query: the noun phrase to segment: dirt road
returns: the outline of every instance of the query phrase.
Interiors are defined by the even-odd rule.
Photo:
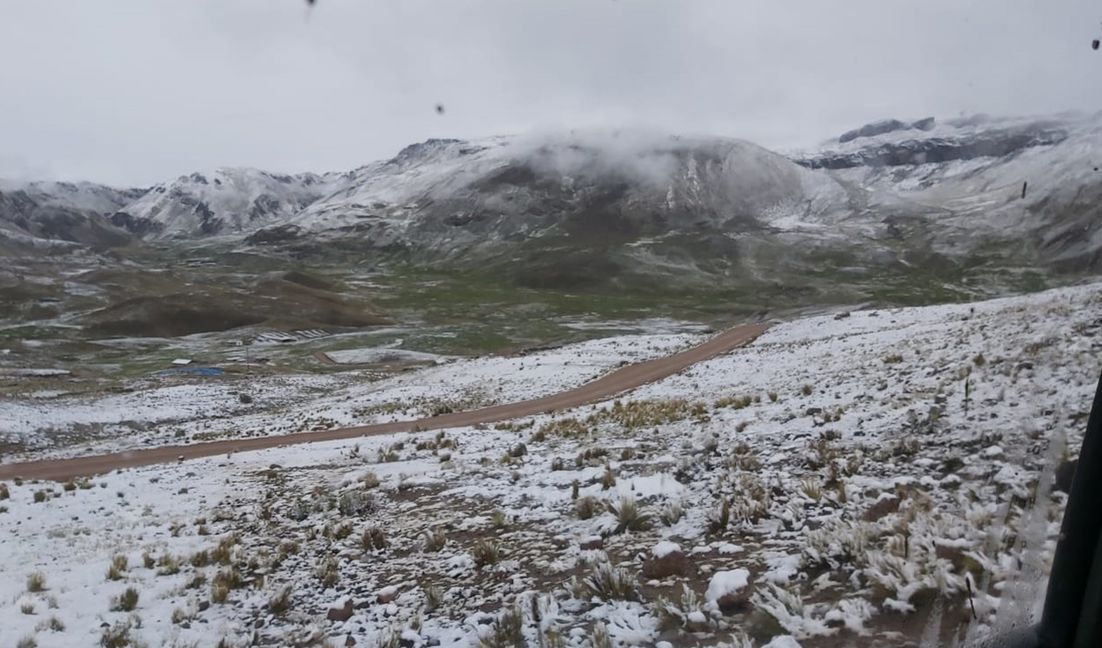
[[[412,431],[449,428],[504,421],[550,411],[567,409],[607,399],[621,393],[677,373],[694,364],[714,357],[751,342],[768,328],[768,324],[753,324],[730,329],[695,347],[664,357],[625,366],[579,387],[534,399],[421,419],[318,431],[302,432],[276,436],[223,440],[185,445],[175,445],[64,459],[34,461],[0,465],[0,479],[43,479],[63,481],[71,478],[105,473],[111,470],[305,443],[318,442]]]

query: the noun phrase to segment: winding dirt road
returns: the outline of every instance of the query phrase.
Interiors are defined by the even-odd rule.
[[[421,419],[273,436],[223,440],[185,445],[174,445],[63,459],[33,461],[0,465],[0,480],[13,478],[59,480],[105,473],[112,470],[298,444],[383,435],[420,430],[432,430],[498,422],[553,411],[567,409],[607,399],[624,392],[677,373],[696,363],[718,356],[752,342],[768,328],[769,324],[751,324],[729,329],[692,348],[667,356],[626,366],[575,388],[534,399]]]

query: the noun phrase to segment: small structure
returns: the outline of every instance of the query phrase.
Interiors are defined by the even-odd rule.
[[[193,362],[192,359],[182,358],[177,358],[170,363],[175,366],[185,366],[189,365]]]

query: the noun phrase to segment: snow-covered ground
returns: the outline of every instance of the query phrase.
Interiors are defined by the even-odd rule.
[[[38,457],[46,450],[57,454],[84,453],[92,447],[101,452],[144,445],[239,436],[257,436],[313,429],[420,418],[443,406],[456,410],[522,400],[542,396],[580,385],[626,362],[636,362],[669,354],[703,340],[700,334],[635,335],[604,338],[523,356],[455,360],[432,368],[386,377],[373,372],[352,371],[326,375],[283,375],[250,380],[229,378],[187,384],[135,383],[128,392],[102,396],[0,397],[0,440],[30,446]]]
[[[1077,453],[1097,375],[1102,332],[1102,283],[983,303],[855,313],[781,323],[753,344],[611,402],[498,426],[305,445],[126,471],[70,485],[6,483],[10,498],[0,501],[0,646],[32,636],[39,646],[96,645],[106,632],[124,632],[148,645],[305,645],[410,646],[611,646],[938,646],[1022,623],[1037,612],[1066,495],[1052,485],[1056,465]],[[343,384],[332,394],[321,377],[315,407],[326,415],[402,400],[457,398],[471,384],[492,399],[516,399],[578,383],[608,369],[626,348],[643,357],[677,349],[695,338],[666,336],[588,343],[532,356],[457,362],[366,385]],[[122,609],[128,587],[138,594],[133,610]],[[970,623],[969,585],[979,622]]]

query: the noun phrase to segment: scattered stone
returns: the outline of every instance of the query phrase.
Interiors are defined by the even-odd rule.
[[[723,613],[728,614],[745,609],[749,602],[748,581],[750,573],[747,569],[739,568],[734,570],[716,572],[711,579],[705,597],[708,602],[714,602]]]
[[[602,549],[604,545],[603,538],[598,535],[594,535],[582,539],[579,544],[580,548],[583,550],[595,550]]]
[[[375,594],[379,603],[384,604],[390,604],[397,596],[400,590],[395,586],[388,586],[381,589]]]
[[[642,572],[643,576],[649,579],[661,579],[673,576],[685,576],[691,571],[692,565],[685,555],[680,546],[672,542],[664,541],[658,543],[652,550],[650,556],[643,561]]]
[[[901,503],[898,497],[889,493],[884,493],[867,509],[863,516],[865,521],[872,522],[878,521],[889,514],[897,512]]]
[[[336,621],[343,622],[348,620],[353,615],[353,603],[351,598],[345,598],[343,604],[339,607],[331,607],[327,613],[327,619],[331,621]]]

